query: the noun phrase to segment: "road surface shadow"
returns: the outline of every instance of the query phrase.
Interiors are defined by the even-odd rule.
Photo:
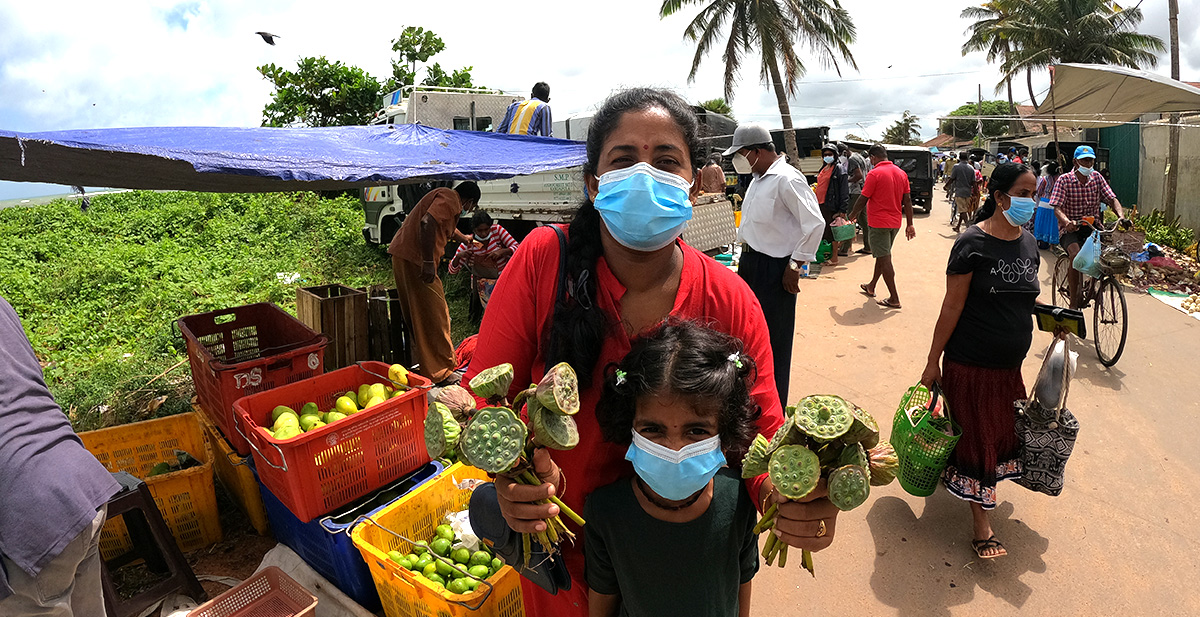
[[[900,309],[887,309],[878,305],[876,299],[863,296],[865,301],[860,307],[848,310],[840,314],[835,306],[830,306],[829,311],[831,316],[839,326],[857,326],[878,324],[898,313]]]
[[[993,530],[1009,551],[1009,555],[993,560],[979,560],[971,547],[971,519],[968,505],[940,488],[927,500],[922,516],[918,519],[907,502],[895,496],[882,497],[874,502],[866,518],[874,539],[876,559],[870,585],[880,602],[896,608],[899,617],[949,616],[950,608],[972,602],[978,590],[999,598],[1018,609],[1025,605],[1034,589],[1020,578],[1029,573],[1045,573],[1046,567],[1042,557],[1050,542],[1013,516],[1013,504],[1003,501],[991,514]],[[1000,490],[1024,490],[1010,483],[1002,483]]]

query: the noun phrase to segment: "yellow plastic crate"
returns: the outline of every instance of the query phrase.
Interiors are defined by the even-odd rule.
[[[468,479],[487,480],[486,474],[478,469],[455,464],[434,479],[393,503],[353,529],[351,538],[367,563],[388,617],[524,617],[519,573],[507,565],[487,580],[493,587],[490,592],[484,584],[472,593],[458,595],[452,594],[403,568],[385,556],[390,551],[411,552],[411,544],[393,535],[388,530],[415,541],[430,539],[446,514],[463,510],[468,506],[471,492],[457,488],[457,483]]]
[[[167,417],[78,434],[86,447],[110,472],[125,471],[144,480],[180,549],[185,552],[207,547],[221,540],[222,536],[218,514],[213,476],[213,454],[195,412]],[[101,555],[106,560],[119,556],[131,548],[130,540],[122,517],[116,517],[105,523],[100,542]],[[155,463],[176,461],[175,449],[184,450],[201,462],[201,466],[146,478]]]
[[[250,457],[239,456],[217,427],[201,409],[198,405],[192,405],[196,416],[202,424],[207,439],[214,455],[214,470],[218,479],[247,516],[252,526],[260,536],[270,536],[270,528],[258,484],[249,465]]]

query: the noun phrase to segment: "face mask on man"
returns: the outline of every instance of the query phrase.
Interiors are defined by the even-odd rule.
[[[734,154],[732,161],[732,165],[737,173],[744,175],[753,173],[753,166],[745,155],[739,152]]]
[[[644,161],[633,166],[608,172],[598,178],[598,190],[594,205],[610,233],[617,242],[629,249],[647,252],[658,250],[670,244],[678,237],[692,217],[690,194],[691,184],[678,175],[657,169]]]
[[[1091,167],[1086,167],[1081,165],[1078,168],[1079,173],[1085,177],[1089,177],[1093,173],[1094,169]]]

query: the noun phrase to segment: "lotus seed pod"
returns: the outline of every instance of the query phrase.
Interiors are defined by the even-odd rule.
[[[573,448],[579,443],[579,432],[574,418],[568,415],[558,415],[543,406],[534,399],[530,399],[528,409],[530,424],[533,430],[535,443],[550,448],[558,450],[568,450]]]
[[[794,418],[797,427],[810,437],[823,441],[830,441],[838,438],[845,434],[853,422],[852,406],[840,397],[829,395],[813,395],[804,398],[798,403]]]
[[[561,362],[550,369],[538,385],[536,391],[537,397],[542,406],[554,413],[562,415],[575,415],[579,410],[579,399],[577,375],[571,366],[565,362]]]
[[[809,494],[817,485],[820,475],[820,466],[818,456],[804,446],[794,445],[782,446],[772,454],[768,467],[768,471],[773,484],[780,494],[790,499],[801,499]]]
[[[847,465],[857,465],[865,469],[867,469],[869,463],[866,451],[860,443],[844,446],[836,466],[839,467]]]
[[[875,446],[879,441],[879,425],[872,415],[856,405],[850,403],[851,413],[853,417],[853,422],[850,428],[841,438],[842,442],[848,444],[862,443],[863,447],[868,449]]]
[[[425,421],[425,439],[427,451],[431,458],[436,459],[453,452],[458,443],[461,433],[461,428],[453,414],[443,403],[435,402],[430,405]]]
[[[435,400],[443,404],[453,413],[455,418],[461,423],[467,422],[476,409],[476,402],[474,397],[462,386],[455,384],[442,388]]]
[[[899,469],[899,463],[897,455],[892,445],[886,441],[882,441],[867,452],[871,486],[881,486],[889,484],[894,480]]]
[[[768,471],[769,456],[767,452],[769,445],[769,441],[761,434],[757,434],[752,442],[743,460],[741,476],[745,479],[754,478]]]
[[[829,475],[828,483],[829,497],[832,504],[844,511],[853,509],[865,502],[869,495],[870,485],[868,474],[865,468],[855,465],[847,465],[836,469]]]
[[[476,395],[486,399],[500,399],[506,397],[514,377],[514,370],[512,364],[505,363],[500,365],[486,369],[470,380],[469,385],[471,389]]]
[[[807,445],[807,439],[803,433],[796,429],[795,421],[793,417],[787,417],[769,442],[766,454],[771,455],[782,446],[789,445]]]
[[[459,454],[472,465],[489,473],[501,473],[510,470],[518,459],[523,450],[527,435],[525,424],[510,409],[499,407],[489,407],[478,410],[465,430],[460,442]]]

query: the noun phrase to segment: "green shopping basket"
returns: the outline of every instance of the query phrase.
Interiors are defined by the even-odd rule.
[[[941,393],[939,386],[935,383],[932,391],[919,384],[909,389],[903,397],[894,418],[891,436],[891,442],[897,454],[900,468],[897,476],[902,487],[910,494],[921,497],[932,495],[963,430],[951,419],[948,405],[943,401],[944,420],[933,418],[929,408],[935,407]],[[952,435],[948,435],[934,423],[943,423],[951,429]],[[910,415],[909,410],[918,407],[922,410]]]

